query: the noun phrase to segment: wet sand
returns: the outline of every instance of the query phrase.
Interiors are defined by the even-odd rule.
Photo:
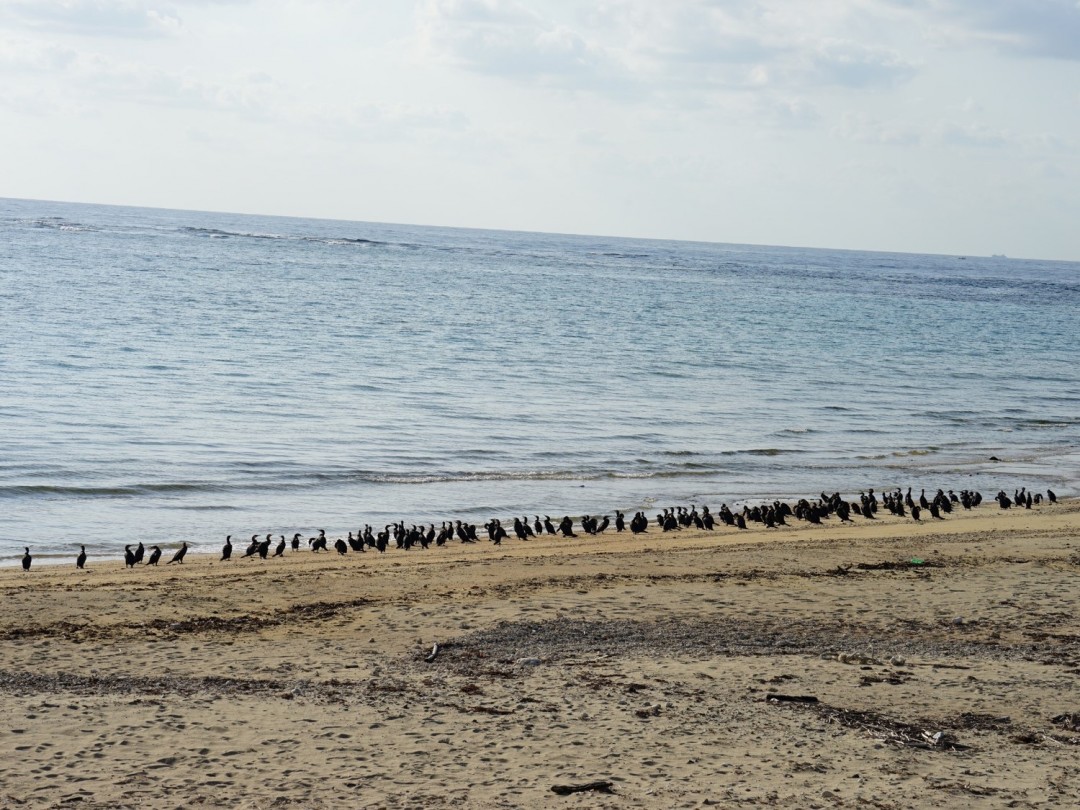
[[[891,517],[857,524],[664,533],[532,540],[345,556],[304,551],[266,562],[189,555],[186,564],[125,570],[121,559],[76,572],[74,565],[0,571],[0,807],[154,808],[521,807],[1080,807],[1080,502],[1001,511],[994,503],[921,525]],[[609,780],[613,793],[554,794],[551,787]]]

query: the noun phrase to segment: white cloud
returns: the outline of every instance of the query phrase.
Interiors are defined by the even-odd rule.
[[[0,0],[0,19],[31,28],[45,31],[100,36],[139,37],[157,37],[175,34],[183,23],[173,4],[138,0]]]
[[[1,38],[0,43],[0,73],[52,73],[66,69],[77,59],[77,52],[70,48],[53,43],[15,38]]]
[[[809,80],[815,84],[830,84],[856,88],[893,85],[913,77],[917,71],[916,65],[902,57],[895,50],[877,47],[870,47],[848,41],[821,42],[810,56],[811,70]]]
[[[937,134],[942,143],[951,146],[987,148],[999,148],[1007,146],[1014,142],[1014,136],[1003,130],[994,129],[982,124],[944,122],[938,128]]]
[[[847,112],[832,130],[832,134],[838,138],[864,144],[896,146],[916,146],[923,142],[923,135],[910,125],[898,121],[884,122],[861,113]]]
[[[703,93],[782,90],[810,86],[834,86],[854,90],[893,85],[913,77],[918,67],[893,48],[862,42],[856,35],[853,19],[862,4],[834,3],[827,25],[820,18],[825,5],[798,3],[793,0],[738,0],[722,3],[711,0],[687,0],[665,4],[635,0],[610,0],[586,15],[558,17],[550,4],[547,17],[515,0],[428,0],[418,14],[419,37],[426,55],[464,69],[509,80],[536,82],[561,88],[599,92],[627,98],[631,89],[638,100],[647,103],[663,97],[682,105],[688,101],[685,90]]]
[[[1030,57],[1080,60],[1080,4],[1073,0],[883,0],[889,4],[912,14],[926,26],[939,28],[938,36],[943,36],[951,43],[983,44],[1013,55]]]
[[[326,105],[308,106],[293,110],[287,115],[293,123],[328,136],[349,141],[384,142],[398,142],[433,133],[443,137],[450,133],[461,134],[467,131],[469,124],[468,118],[461,112],[444,107],[425,107],[400,103],[391,105],[381,104]]]
[[[446,62],[473,72],[553,86],[598,90],[613,93],[621,92],[630,77],[620,65],[614,52],[587,38],[569,26],[544,17],[515,0],[429,0],[420,7],[417,17],[418,36],[423,54],[432,59]]]

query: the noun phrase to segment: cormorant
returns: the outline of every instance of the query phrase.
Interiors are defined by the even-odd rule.
[[[79,570],[84,568],[87,557],[85,550],[85,545],[82,545],[80,554],[77,557],[76,561],[76,565]]]
[[[168,564],[178,563],[182,564],[185,555],[186,555],[188,548],[186,541],[183,541],[181,548],[175,552]]]
[[[224,545],[222,551],[221,561],[226,561],[230,560],[233,548],[231,542],[231,535],[228,535]]]
[[[151,547],[151,553],[146,565],[149,566],[156,566],[162,554],[161,548],[155,545]]]
[[[32,557],[30,554],[28,547],[24,547],[25,552],[22,558],[22,567],[24,571],[29,571],[32,561]]]

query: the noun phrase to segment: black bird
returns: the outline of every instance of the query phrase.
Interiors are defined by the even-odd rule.
[[[1053,491],[1048,489],[1047,492],[1047,497],[1050,503],[1057,503],[1057,496]]]
[[[140,541],[134,553],[134,558],[136,563],[141,563],[144,557],[145,551],[142,541]]]
[[[185,555],[186,555],[188,548],[186,541],[183,541],[181,548],[175,552],[168,564],[178,563],[182,564]]]
[[[258,534],[253,534],[243,556],[245,558],[253,556],[257,553],[259,546]]]
[[[348,549],[346,542],[342,539],[338,538],[334,544],[335,549],[339,555],[343,556],[347,553]]]
[[[231,535],[228,535],[222,550],[221,562],[230,560],[233,548],[231,541]]]
[[[77,557],[76,561],[76,565],[79,570],[84,568],[87,557],[85,550],[85,545],[82,545],[80,554]]]
[[[156,546],[151,547],[151,553],[146,565],[151,566],[156,566],[162,554],[160,547]]]
[[[702,520],[703,525],[707,530],[712,531],[714,530],[715,522],[713,517],[707,507],[703,507]],[[780,514],[780,521],[782,522],[783,518],[782,511]]]
[[[291,541],[291,547],[293,551],[299,550],[300,545],[301,533],[295,533]]]
[[[280,540],[272,556],[275,557],[282,557],[284,552],[286,548],[286,543],[284,535],[280,535]]]
[[[133,568],[135,564],[135,558],[134,554],[131,549],[130,545],[125,545],[125,566],[128,568]]]
[[[456,536],[460,539],[461,543],[466,543],[471,542],[466,529],[460,520],[457,520],[455,530]]]
[[[269,552],[269,547],[272,541],[272,535],[267,533],[265,540],[258,545],[258,553],[261,559],[266,560]]]
[[[25,552],[22,558],[22,567],[24,571],[29,571],[32,562],[32,558],[29,551],[29,547],[24,547]]]
[[[527,523],[523,523],[520,519],[515,517],[513,526],[515,534],[519,540],[525,541],[529,538],[526,532]]]

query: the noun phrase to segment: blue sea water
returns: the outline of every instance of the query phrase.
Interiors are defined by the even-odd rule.
[[[704,504],[898,487],[1078,490],[1080,479],[1080,263],[603,238],[0,200],[0,559],[11,562],[29,544],[39,559],[71,556],[81,543],[94,555],[116,556],[126,543],[188,543],[216,550],[226,534],[344,532],[368,524],[610,512],[675,504]]]

